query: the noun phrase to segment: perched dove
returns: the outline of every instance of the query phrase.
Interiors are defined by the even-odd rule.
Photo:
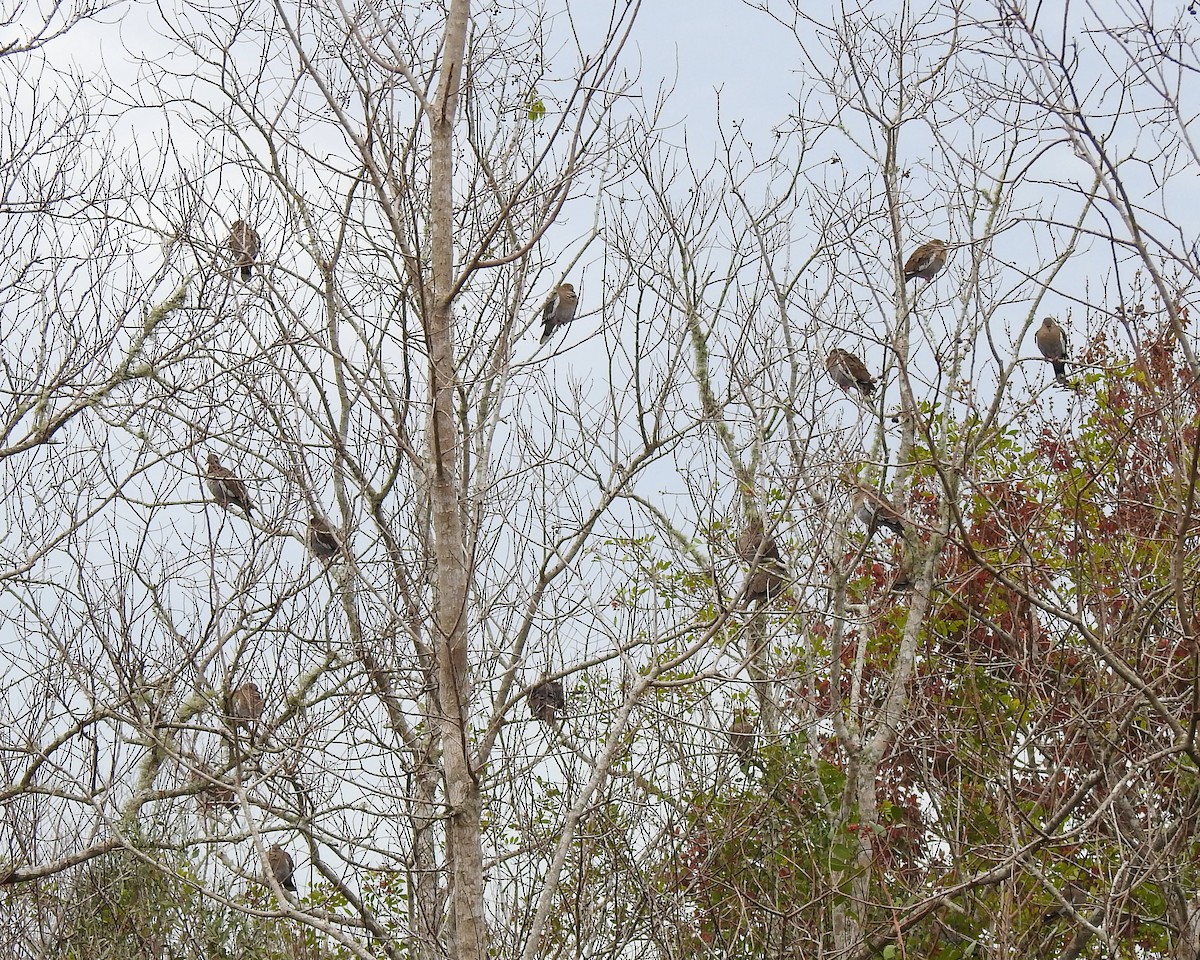
[[[1045,923],[1052,922],[1055,918],[1070,915],[1086,903],[1088,896],[1088,891],[1078,879],[1068,879],[1065,889],[1062,891],[1065,904],[1059,903],[1045,911],[1042,918]]]
[[[206,764],[198,768],[190,782],[199,788],[196,794],[196,799],[201,811],[207,815],[219,808],[236,811],[238,805],[234,790],[221,780],[218,773]]]
[[[905,282],[918,277],[928,282],[945,267],[947,256],[946,244],[942,241],[934,239],[924,243],[917,247],[904,264],[904,278]]]
[[[557,681],[544,681],[539,683],[532,689],[527,698],[533,717],[544,723],[553,724],[557,718],[557,712],[565,707],[565,699],[562,684]]]
[[[745,590],[746,604],[757,602],[769,602],[784,592],[787,582],[780,568],[775,560],[763,564],[749,575]]]
[[[875,490],[859,485],[854,493],[853,505],[856,516],[868,529],[869,534],[879,526],[887,527],[898,535],[903,536],[905,531],[903,520],[900,514],[882,497]]]
[[[901,561],[894,581],[891,587],[891,593],[902,593],[914,589],[915,585],[914,563],[916,559],[907,551]]]
[[[739,713],[732,722],[727,733],[727,738],[731,747],[743,763],[747,762],[753,755],[756,744],[756,728],[754,722],[743,713]]]
[[[772,537],[766,535],[762,519],[754,515],[738,537],[735,546],[739,556],[752,565],[744,588],[746,604],[771,600],[783,592],[787,585],[787,571],[782,561],[777,541]]]
[[[235,256],[235,266],[240,268],[240,274],[243,282],[249,281],[253,273],[253,266],[258,254],[260,245],[258,234],[244,221],[238,218],[230,226],[230,234],[227,242],[227,246]]]
[[[262,716],[265,703],[262,693],[255,682],[247,682],[235,689],[229,698],[228,713],[233,726],[248,725]]]
[[[296,887],[293,879],[294,865],[292,857],[279,845],[275,844],[270,847],[267,852],[268,865],[276,881],[286,890],[296,893]]]
[[[226,510],[231,506],[236,506],[249,518],[252,513],[252,506],[245,483],[239,479],[233,471],[222,465],[219,458],[214,453],[209,453],[207,459],[206,483],[217,503]]]
[[[1068,354],[1068,344],[1064,330],[1053,318],[1047,317],[1042,322],[1035,335],[1035,340],[1038,347],[1043,356],[1052,363],[1055,376],[1060,384],[1067,385],[1066,372],[1066,366],[1063,360]]]
[[[343,550],[343,546],[337,534],[327,520],[317,514],[313,514],[310,519],[308,531],[308,545],[313,554],[324,563],[331,563]]]
[[[825,364],[832,378],[839,387],[848,392],[852,389],[856,389],[865,397],[870,397],[874,391],[876,382],[860,359],[850,352],[840,349],[833,349],[826,359]]]
[[[763,522],[760,517],[754,516],[738,536],[735,547],[739,556],[747,562],[752,562],[758,557],[764,560],[771,559],[778,559],[780,555],[777,542],[774,537],[766,537]]]
[[[540,342],[543,346],[550,340],[555,330],[567,326],[573,320],[578,301],[573,285],[568,283],[563,283],[557,287],[544,304],[542,312],[542,318],[544,329]]]

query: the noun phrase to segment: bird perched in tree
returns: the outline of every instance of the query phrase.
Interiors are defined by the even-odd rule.
[[[762,519],[758,516],[752,516],[746,527],[740,533],[735,545],[738,555],[752,566],[745,585],[745,599],[747,604],[772,600],[785,590],[787,583],[787,572],[782,562],[778,544],[774,537],[766,535]]]
[[[928,282],[944,268],[947,258],[947,252],[946,245],[943,241],[934,239],[926,242],[917,247],[904,264],[904,278],[905,282],[918,277]]]
[[[765,559],[778,559],[780,555],[777,542],[774,537],[766,537],[763,520],[758,516],[753,516],[739,535],[735,544],[738,555],[747,562],[752,562],[758,557]]]
[[[846,392],[856,388],[865,397],[870,397],[874,391],[876,382],[860,359],[846,350],[833,349],[824,362],[834,382]]]
[[[308,545],[313,554],[323,563],[328,564],[338,557],[343,551],[342,543],[330,523],[318,514],[314,514],[310,517],[308,532]]]
[[[768,536],[760,516],[751,516],[750,521],[738,536],[736,547],[740,558],[750,565],[750,575],[746,579],[745,594],[746,604],[763,600],[773,600],[787,588],[787,571],[779,555],[779,545],[773,536]]]
[[[557,712],[565,708],[565,698],[562,683],[553,680],[539,682],[530,692],[527,699],[533,717],[544,723],[553,725],[557,718]]]
[[[549,341],[555,331],[570,324],[574,317],[578,301],[573,285],[568,283],[564,283],[559,285],[546,301],[542,311],[542,318],[544,329],[540,342],[543,346]]]
[[[758,602],[769,602],[784,592],[787,585],[786,572],[778,560],[764,560],[756,570],[752,570],[746,582],[745,595],[747,604]]]
[[[263,714],[265,703],[262,693],[255,682],[247,682],[235,689],[229,698],[228,713],[233,726],[249,726],[251,722],[259,719]]]
[[[1035,334],[1035,340],[1038,347],[1043,356],[1052,363],[1055,376],[1060,384],[1067,386],[1065,358],[1068,354],[1068,346],[1065,330],[1052,318],[1046,317]]]
[[[1056,917],[1068,916],[1086,903],[1088,896],[1088,891],[1078,879],[1069,879],[1062,893],[1066,904],[1058,903],[1043,913],[1043,922],[1047,923],[1052,922]]]
[[[276,881],[286,890],[296,892],[296,887],[293,879],[294,865],[292,857],[279,845],[275,844],[268,849],[267,856],[268,865]]]
[[[858,484],[853,497],[853,505],[856,517],[867,527],[869,535],[879,526],[887,527],[898,535],[903,536],[905,531],[903,519],[899,513],[882,497],[873,489]]]
[[[220,779],[219,774],[206,764],[202,764],[191,779],[191,784],[197,787],[196,799],[201,811],[207,815],[219,808],[227,810],[237,810],[237,802],[234,790]]]
[[[915,559],[910,552],[906,551],[900,562],[895,579],[891,587],[891,592],[898,593],[909,591],[915,588],[915,576],[914,569]]]
[[[219,458],[210,452],[207,457],[206,483],[217,503],[226,510],[231,506],[236,506],[249,518],[253,512],[246,485],[228,468],[222,465]]]
[[[754,753],[756,742],[756,728],[754,722],[743,712],[739,712],[731,724],[727,733],[727,738],[731,747],[738,756],[742,763],[746,765]]]
[[[227,242],[227,246],[235,256],[235,267],[239,267],[242,281],[247,282],[252,278],[253,266],[258,254],[260,245],[259,236],[245,221],[237,219],[230,226],[230,234]]]

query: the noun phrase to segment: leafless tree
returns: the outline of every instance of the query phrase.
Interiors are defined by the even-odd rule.
[[[662,135],[670,109],[624,71],[639,5],[556,11],[446,1],[443,5],[186,5],[160,10],[158,54],[128,84],[30,83],[57,19],[0,58],[20,119],[5,130],[0,314],[6,322],[0,443],[3,837],[7,924],[47,954],[119,931],[85,907],[128,889],[138,915],[120,918],[151,950],[374,957],[695,956],[1054,955],[1145,950],[1195,960],[1199,909],[1189,885],[1197,799],[1194,516],[1197,441],[1193,226],[1173,216],[1192,160],[1186,82],[1196,66],[1186,16],[1164,25],[1131,6],[1123,24],[1081,8],[1050,24],[1011,6],[843,7],[835,20],[799,2],[738,11],[795,38],[797,109],[765,147],[724,116],[715,150]],[[1033,344],[1047,314],[1073,338],[1066,390]],[[838,348],[864,360],[876,389],[846,393],[825,366]],[[229,511],[207,482],[210,457],[231,467],[254,511]],[[566,283],[579,295],[573,319],[543,345],[543,303]],[[907,282],[903,264],[929,239],[947,241],[946,266]],[[238,219],[258,238],[249,278],[227,240]],[[231,700],[252,681],[262,697],[250,733]],[[542,723],[529,696],[552,685],[564,710]],[[288,852],[295,892],[272,882],[272,850]],[[730,734],[748,730],[754,749],[733,756]],[[1120,428],[1122,396],[1144,430]]]

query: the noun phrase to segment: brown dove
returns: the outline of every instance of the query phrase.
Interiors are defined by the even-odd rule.
[[[255,682],[247,682],[236,688],[230,696],[228,713],[233,726],[249,725],[251,721],[259,719],[263,714],[265,702],[262,693]]]
[[[946,244],[942,241],[934,239],[924,243],[917,247],[904,264],[904,278],[905,282],[918,277],[928,282],[945,267],[947,256]]]
[[[268,865],[276,881],[286,890],[296,892],[296,887],[293,879],[294,865],[292,857],[279,845],[275,844],[268,849],[267,856]]]
[[[1060,384],[1067,385],[1066,372],[1066,366],[1063,360],[1068,354],[1068,344],[1064,330],[1053,318],[1047,317],[1042,322],[1035,335],[1035,341],[1042,355],[1052,363],[1055,376]]]
[[[542,312],[542,320],[544,328],[540,342],[543,346],[549,341],[555,331],[568,325],[574,317],[578,301],[573,285],[568,283],[563,283],[557,287],[544,304]]]
[[[222,465],[219,458],[214,453],[209,453],[207,459],[206,483],[217,503],[226,510],[231,506],[236,506],[249,518],[252,513],[252,506],[245,483],[239,479],[233,471]]]
[[[777,560],[763,561],[757,569],[752,571],[748,577],[745,589],[745,596],[747,604],[758,602],[769,602],[784,592],[787,584],[782,567]]]
[[[762,519],[754,515],[738,537],[735,546],[739,556],[751,565],[744,591],[746,604],[771,600],[783,592],[787,585],[786,568],[782,562],[778,544],[774,537],[766,535]]]
[[[1057,904],[1044,912],[1042,918],[1044,922],[1048,923],[1061,916],[1068,916],[1087,902],[1088,892],[1081,882],[1076,879],[1069,879],[1063,892],[1063,897],[1067,904]]]
[[[865,397],[869,397],[873,394],[876,383],[862,361],[852,353],[841,349],[833,349],[826,359],[825,364],[832,378],[839,387],[848,392],[852,389],[856,389]]]
[[[754,752],[756,744],[756,730],[754,722],[743,713],[739,713],[732,722],[727,733],[727,738],[731,747],[743,762],[748,761]]]
[[[240,274],[243,282],[249,281],[253,273],[253,266],[259,251],[260,243],[258,235],[245,221],[237,219],[230,226],[230,234],[227,242],[227,246],[235,256],[235,266],[240,268]]]
[[[904,535],[905,529],[902,517],[885,499],[872,489],[859,485],[854,493],[853,505],[856,516],[868,529],[870,534],[879,526],[885,526],[900,536]]]
[[[313,514],[310,519],[308,531],[308,545],[313,554],[324,563],[329,564],[343,552],[343,547],[337,534],[327,520],[317,514]]]
[[[764,559],[778,559],[780,555],[777,542],[774,537],[766,537],[763,522],[760,517],[754,515],[739,535],[735,544],[738,555],[747,562],[752,562],[758,557]]]
[[[192,778],[191,783],[199,787],[195,797],[202,812],[207,815],[219,807],[228,810],[236,810],[238,804],[234,790],[223,782],[216,771],[203,764]]]
[[[533,717],[547,724],[554,724],[557,718],[557,712],[565,707],[565,699],[562,684],[557,681],[543,681],[534,686],[527,698]]]

